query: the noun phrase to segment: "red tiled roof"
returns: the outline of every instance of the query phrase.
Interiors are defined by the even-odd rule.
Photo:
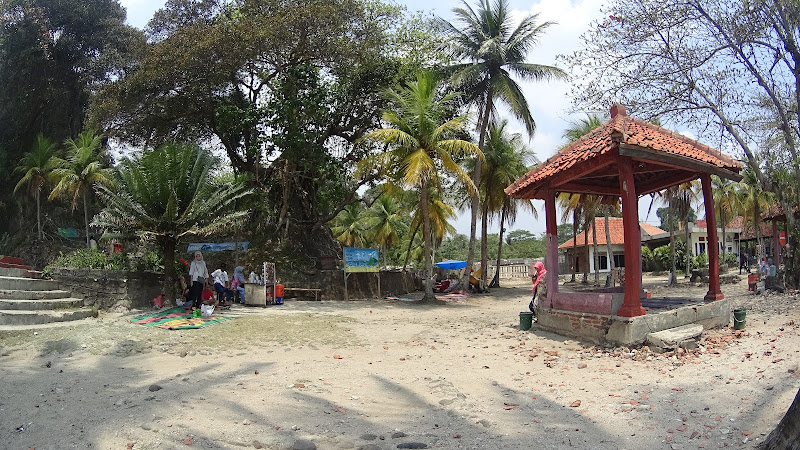
[[[742,165],[732,158],[702,143],[671,131],[638,119],[626,115],[623,107],[616,105],[611,110],[616,114],[601,126],[569,145],[506,188],[506,194],[512,196],[531,186],[538,189],[544,180],[600,157],[618,151],[620,143],[686,158],[737,173],[742,169]]]
[[[699,228],[707,228],[707,221],[703,219],[704,220],[696,220],[696,227]]]
[[[622,245],[624,242],[623,218],[609,218],[609,228],[612,245],[618,244]],[[605,218],[595,218],[594,224],[597,230],[597,235],[598,245],[606,245]],[[665,231],[652,225],[644,223],[640,223],[640,227],[647,235],[652,236],[665,233]],[[584,241],[584,236],[586,231],[580,233],[576,236],[577,246],[582,248]],[[571,248],[575,246],[573,240],[571,239],[560,245],[559,249]],[[588,245],[593,245],[593,233],[590,228],[588,236]]]
[[[737,216],[737,217],[730,221],[726,226],[726,228],[732,228],[743,229],[744,222],[744,218],[741,216]]]
[[[744,240],[755,239],[756,237],[755,228],[750,224],[745,225],[745,221],[743,216],[737,216],[726,225],[726,228],[734,228],[743,230],[740,234],[740,239]],[[772,237],[772,227],[770,223],[762,222],[760,224],[761,237]]]

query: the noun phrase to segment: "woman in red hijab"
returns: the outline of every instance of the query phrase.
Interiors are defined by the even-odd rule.
[[[538,294],[541,297],[546,297],[547,288],[546,276],[547,272],[542,262],[536,262],[533,266],[532,275],[531,273],[533,283],[532,292],[532,299],[529,305],[530,311],[534,313],[534,317],[536,316],[535,303]]]

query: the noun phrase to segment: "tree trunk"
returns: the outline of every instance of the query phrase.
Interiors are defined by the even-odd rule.
[[[407,250],[403,268],[402,270],[405,271],[410,257],[410,252],[411,248],[413,245],[413,241],[418,230],[420,226],[419,222],[416,227],[414,229],[410,237],[409,244]]]
[[[586,251],[586,266],[584,270],[583,277],[583,283],[586,284],[588,283],[589,263],[590,255],[590,251],[588,242],[589,224],[589,217],[585,215],[584,220],[585,224],[583,234],[584,232],[584,244]]]
[[[474,261],[474,252],[476,236],[477,221],[477,217],[480,210],[480,181],[482,166],[482,159],[476,156],[475,171],[473,175],[473,182],[477,192],[472,196],[471,205],[470,240],[469,242],[467,261],[467,270],[464,271],[461,282],[463,286],[468,286],[470,273],[468,270],[472,268]],[[478,148],[483,151],[491,110],[493,93],[491,87],[486,98],[486,103],[481,118]]]
[[[37,221],[38,239],[41,240],[42,238],[41,214],[40,209],[40,202],[41,192],[37,190],[36,197],[37,219]]]
[[[595,220],[593,220],[592,223],[593,247],[593,255],[592,260],[594,268],[594,278],[595,278],[594,282],[595,286],[599,285],[599,275],[598,252],[598,247]]]
[[[88,209],[87,194],[86,190],[84,190],[82,196],[83,196],[84,210],[85,229],[86,237],[86,247],[88,248],[90,247],[89,240],[89,232]]]
[[[761,450],[796,450],[800,449],[800,391],[798,391],[790,407],[782,419],[777,426],[758,447]]]
[[[577,251],[577,238],[578,220],[578,216],[576,208],[573,212],[573,246],[572,268],[571,281],[574,282],[576,281],[577,265],[577,257],[576,259]]]
[[[720,220],[722,223],[722,261],[724,261],[726,253],[726,228],[725,217],[724,212],[720,211]]]
[[[171,236],[164,236],[160,241],[163,253],[164,269],[164,277],[162,289],[162,295],[164,295],[164,301],[166,305],[168,301],[170,302],[176,298],[175,289],[175,272],[174,265],[177,242],[175,238]]]
[[[431,238],[431,233],[429,203],[427,185],[427,181],[423,181],[420,186],[421,190],[420,195],[420,206],[422,214],[424,264],[425,270],[425,284],[424,282],[425,293],[422,302],[436,301],[433,291],[433,275],[431,249],[432,245]]]
[[[688,212],[685,217],[685,227],[686,249],[686,267],[685,278],[691,277],[691,261],[693,257],[693,249],[690,242],[690,234],[688,218]]]
[[[672,207],[672,199],[670,198],[668,206],[668,216],[670,236],[670,245],[671,267],[670,277],[669,284],[670,286],[676,283],[676,271],[677,265],[676,256],[674,228],[674,222],[672,216],[673,212]]]
[[[481,229],[482,236],[481,237],[481,269],[480,286],[481,290],[485,289],[487,285],[486,281],[488,276],[488,241],[487,237],[488,225],[488,212],[485,203],[482,208]]]
[[[505,205],[501,211],[500,228],[497,258],[495,275],[492,284],[489,286],[493,288],[500,287],[500,282],[499,284],[501,258],[503,241],[504,229],[504,222],[506,210]]]
[[[611,236],[609,226],[609,216],[610,212],[606,209],[605,218],[605,229],[607,245],[607,258],[608,264],[607,264],[609,271],[611,283],[611,287],[615,287],[614,270],[615,268],[613,254],[613,250],[611,240]]]

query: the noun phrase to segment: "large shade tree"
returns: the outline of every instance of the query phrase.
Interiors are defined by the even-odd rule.
[[[366,172],[375,170],[383,177],[391,181],[416,190],[419,194],[419,209],[422,221],[424,262],[426,277],[424,301],[431,301],[435,299],[432,288],[432,239],[429,189],[440,186],[443,181],[440,175],[449,174],[473,192],[475,187],[466,171],[454,160],[467,156],[484,157],[474,144],[458,138],[466,124],[466,116],[452,117],[451,103],[457,94],[440,95],[440,85],[431,72],[422,72],[415,81],[408,84],[401,90],[392,90],[388,92],[391,107],[382,116],[388,127],[370,132],[365,136],[366,140],[387,145],[387,150],[370,156],[359,163],[360,171]]]
[[[113,189],[100,184],[98,191],[106,206],[100,214],[95,217],[93,223],[110,231],[135,235],[155,241],[162,251],[165,269],[163,293],[174,299],[175,255],[178,241],[191,236],[203,236],[228,230],[246,216],[248,212],[241,209],[241,200],[250,193],[242,183],[215,184],[210,177],[210,172],[219,162],[209,151],[191,144],[169,144],[130,159],[123,160],[118,168],[118,181]]]
[[[447,70],[456,86],[467,94],[467,100],[478,108],[479,149],[484,149],[490,119],[497,116],[496,101],[500,101],[509,107],[511,114],[522,122],[529,135],[533,136],[535,125],[528,102],[514,77],[524,81],[540,81],[564,78],[566,74],[557,67],[526,62],[528,54],[539,42],[546,30],[555,23],[549,22],[537,23],[538,14],[526,15],[516,26],[507,0],[480,0],[474,8],[464,1],[461,7],[454,8],[455,22],[441,20],[440,24],[450,38],[449,51],[458,64],[450,65]],[[477,218],[480,211],[480,200],[477,193],[472,197],[471,210],[470,244],[467,259],[468,265],[473,264]],[[481,161],[477,161],[473,181],[476,186],[480,185]],[[486,255],[482,253],[481,260],[482,267],[487,267]],[[485,284],[487,270],[482,270],[482,280]]]
[[[12,175],[24,153],[35,147],[37,134],[42,133],[57,143],[75,136],[83,130],[92,92],[109,80],[120,76],[135,63],[137,53],[145,44],[143,32],[125,24],[126,12],[117,0],[79,0],[63,1],[41,0],[0,0],[0,121],[3,125],[0,129],[0,205],[8,215],[18,214],[14,204],[1,201],[9,196],[16,180]],[[0,232],[9,231],[13,220],[2,220],[0,224]]]

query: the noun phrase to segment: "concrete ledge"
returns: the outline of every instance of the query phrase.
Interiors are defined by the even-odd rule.
[[[692,324],[696,324],[708,329],[726,326],[730,323],[730,302],[726,299],[717,301],[690,305],[658,313],[649,313],[643,316],[633,317],[624,317],[550,308],[540,308],[537,312],[539,328],[562,335],[603,343],[611,343],[621,345],[638,345],[645,342],[648,334]]]
[[[687,340],[694,339],[701,335],[703,331],[703,326],[698,324],[690,324],[653,333],[649,333],[646,338],[647,342],[652,345],[664,349],[676,349],[680,343]]]

